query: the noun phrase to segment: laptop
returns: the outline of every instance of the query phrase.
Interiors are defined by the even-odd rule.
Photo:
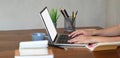
[[[42,18],[42,20],[45,26],[46,30],[48,34],[48,40],[51,45],[58,46],[82,46],[80,47],[87,45],[85,44],[74,44],[66,42],[71,38],[67,37],[69,36],[65,34],[58,34],[58,33],[55,27],[49,14],[48,8],[46,6],[40,13],[40,14]]]

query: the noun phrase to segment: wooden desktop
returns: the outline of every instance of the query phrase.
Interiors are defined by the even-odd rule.
[[[21,30],[7,31],[0,31],[0,58],[14,58],[14,50],[19,48],[19,42],[22,41],[31,41],[32,36],[31,38],[32,33],[39,32],[45,32],[45,30],[43,29],[35,29],[33,30]],[[74,48],[64,49],[56,47],[50,46],[48,47],[51,48],[52,48],[54,54],[54,58],[120,58],[120,48],[119,48],[115,50],[100,51],[96,52],[91,52],[86,48],[83,47],[79,48]],[[61,28],[59,28],[58,31],[60,33],[67,33]],[[92,28],[96,28],[100,29],[97,27],[89,27]],[[86,28],[90,28],[88,27],[83,27]],[[81,28],[83,28],[82,26]]]

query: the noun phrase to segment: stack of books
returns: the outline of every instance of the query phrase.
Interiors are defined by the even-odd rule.
[[[44,40],[40,41],[30,41],[20,42],[19,47],[20,48],[15,50],[15,54],[14,58],[54,58],[53,51],[52,53],[52,49],[48,48],[48,41],[47,40]]]

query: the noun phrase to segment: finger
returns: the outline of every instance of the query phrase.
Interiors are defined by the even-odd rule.
[[[85,43],[81,41],[75,41],[77,42],[73,42],[76,44]]]
[[[70,34],[71,35],[72,35],[78,32],[79,31],[75,31]]]
[[[74,42],[74,44],[81,44],[79,43],[81,42],[78,41]]]
[[[72,38],[76,37],[80,35],[83,35],[83,33],[80,33],[78,32],[71,36]]]
[[[74,35],[76,32],[77,31],[75,31],[71,33],[67,36],[71,36],[70,37]]]
[[[75,31],[70,34],[71,35],[72,35],[79,32],[78,30]]]
[[[73,38],[81,34],[82,33],[78,33],[78,32],[74,34],[71,36]]]
[[[67,41],[71,43],[78,41],[75,39],[72,39],[70,40]]]

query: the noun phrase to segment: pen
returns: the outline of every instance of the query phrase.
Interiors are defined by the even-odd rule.
[[[69,18],[68,17],[65,12],[64,9],[61,8],[61,12],[65,18]]]
[[[60,11],[65,18],[65,15],[62,10],[62,8]]]
[[[68,13],[67,12],[65,8],[64,11],[67,17],[69,17]]]

